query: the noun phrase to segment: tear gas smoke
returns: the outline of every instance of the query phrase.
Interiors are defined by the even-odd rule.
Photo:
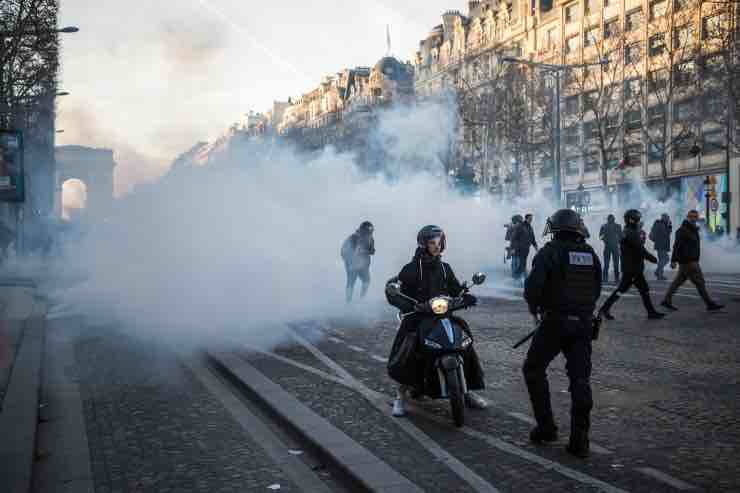
[[[427,224],[441,224],[449,234],[446,258],[462,281],[481,268],[493,273],[492,282],[501,282],[509,276],[503,261],[505,227],[513,213],[535,212],[535,232],[540,233],[546,217],[555,209],[538,191],[515,203],[497,204],[455,194],[446,187],[441,156],[445,155],[454,124],[455,109],[445,104],[422,104],[416,107],[383,112],[373,139],[382,145],[383,166],[395,179],[366,175],[354,165],[354,156],[329,149],[310,157],[265,142],[225,146],[204,166],[174,170],[164,179],[118,201],[115,213],[107,221],[95,224],[81,241],[67,251],[65,269],[84,280],[61,294],[59,300],[98,320],[116,320],[129,330],[182,342],[212,342],[238,335],[268,345],[280,341],[280,322],[388,310],[382,291],[386,280],[397,273],[413,255],[417,230]],[[339,254],[342,241],[366,219],[375,223],[376,252],[371,269],[373,279],[368,299],[348,307],[344,303],[345,272]],[[602,217],[588,217],[592,243],[599,252],[598,230]]]
[[[129,328],[202,341],[247,332],[269,340],[275,323],[344,313],[344,269],[339,254],[342,242],[364,219],[374,222],[377,252],[372,267],[373,280],[368,300],[353,307],[356,311],[377,310],[384,304],[383,285],[414,253],[417,230],[427,224],[440,224],[448,231],[448,259],[462,280],[481,268],[502,266],[504,224],[510,220],[511,210],[497,210],[478,201],[456,195],[445,188],[439,157],[446,149],[455,111],[448,106],[422,105],[413,110],[405,109],[386,113],[379,124],[378,138],[384,143],[385,166],[403,171],[401,180],[366,176],[354,164],[354,156],[329,150],[308,159],[284,147],[257,151],[253,146],[225,151],[208,167],[195,167],[171,173],[166,179],[118,201],[116,212],[107,222],[95,224],[79,245],[67,252],[67,268],[82,273],[85,281],[62,294],[62,299],[88,315],[119,320]],[[406,168],[416,163],[421,171]],[[536,210],[531,199],[527,207]]]

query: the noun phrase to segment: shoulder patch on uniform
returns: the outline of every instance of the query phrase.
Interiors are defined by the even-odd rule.
[[[593,256],[591,253],[579,252],[569,252],[569,262],[571,265],[588,266],[593,266],[594,264]]]

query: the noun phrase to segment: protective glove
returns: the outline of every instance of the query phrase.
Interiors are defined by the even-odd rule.
[[[468,294],[467,293],[462,296],[463,300],[462,300],[465,306],[470,307],[475,306],[479,303],[477,299],[474,295]]]
[[[416,312],[419,312],[424,313],[429,311],[430,310],[429,305],[427,302],[418,302],[415,306],[414,308]]]

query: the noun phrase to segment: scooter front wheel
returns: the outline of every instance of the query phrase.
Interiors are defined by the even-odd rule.
[[[446,372],[445,377],[448,395],[450,403],[453,420],[457,427],[461,427],[464,425],[465,415],[465,397],[463,391],[462,380],[462,376],[459,368]]]

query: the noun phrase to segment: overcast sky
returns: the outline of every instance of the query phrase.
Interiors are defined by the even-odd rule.
[[[420,39],[440,20],[444,9],[464,9],[465,0],[361,0],[353,3],[346,0],[166,0],[155,2],[148,0],[61,0],[61,25],[79,25],[80,33],[63,35],[60,88],[72,94],[59,99],[58,128],[64,129],[57,143],[113,147],[120,165],[117,177],[119,194],[135,182],[157,176],[172,159],[197,141],[212,139],[249,110],[266,111],[274,100],[283,100],[314,87],[322,76],[349,66],[374,64],[386,52],[386,24],[391,26],[392,52],[403,60],[411,59]]]

